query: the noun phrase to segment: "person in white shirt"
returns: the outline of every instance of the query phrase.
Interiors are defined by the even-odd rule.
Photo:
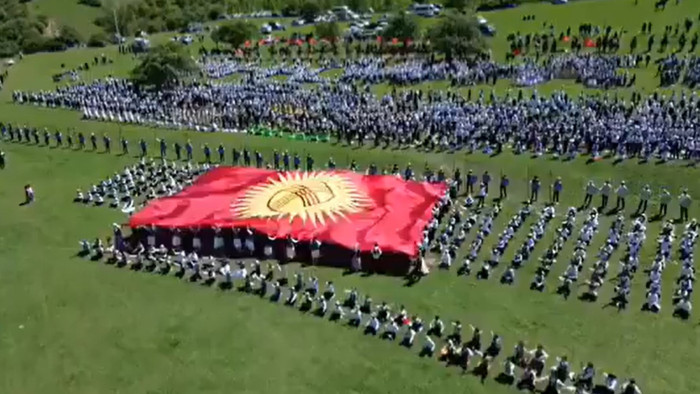
[[[421,352],[419,355],[421,357],[432,357],[434,353],[436,347],[435,343],[432,338],[428,335],[427,335],[423,338],[425,338],[425,343]]]
[[[613,374],[604,373],[605,380],[604,381],[604,385],[603,385],[605,394],[615,394],[616,392],[618,381],[617,377]]]
[[[357,244],[356,244],[353,257],[352,256],[351,268],[353,272],[358,272],[362,270],[361,256],[361,252],[359,243]]]
[[[637,385],[635,379],[630,379],[629,381],[622,385],[621,390],[621,394],[642,394],[642,392]]]
[[[337,321],[341,320],[344,316],[344,310],[340,302],[336,300],[335,304],[335,308],[331,314],[330,319],[332,321]]]
[[[582,206],[587,209],[590,205],[592,201],[594,195],[598,193],[598,190],[593,181],[589,181],[586,187],[585,192],[585,197]]]
[[[449,269],[451,267],[452,261],[452,257],[450,253],[449,247],[445,247],[442,252],[441,256],[441,260],[440,267],[445,269]]]
[[[477,197],[477,207],[475,208],[479,209],[483,207],[488,194],[488,186],[484,183],[482,183],[478,194]]]
[[[378,319],[375,314],[372,314],[371,318],[368,322],[365,329],[364,333],[367,334],[376,335],[378,332],[380,325],[380,323]]]
[[[651,312],[656,313],[660,312],[661,308],[660,301],[660,295],[656,291],[652,291],[648,294],[646,303],[643,305],[642,310]]]
[[[511,386],[515,381],[515,364],[508,358],[504,363],[504,369],[502,373],[496,378],[496,381],[502,384]]]
[[[396,336],[399,330],[399,327],[396,321],[391,321],[387,326],[382,336],[383,339],[387,339],[392,341],[396,339]]]
[[[692,309],[692,303],[688,297],[683,297],[685,298],[680,299],[676,305],[674,309],[673,316],[685,320],[689,319]]]
[[[434,335],[441,338],[444,332],[444,325],[442,321],[440,320],[439,316],[435,316],[435,318],[431,323],[427,332],[427,335]]]
[[[688,193],[687,189],[684,189],[682,193],[679,197],[680,213],[680,219],[683,223],[688,220],[688,214],[689,208],[692,202],[690,195]]]
[[[643,187],[643,188],[640,193],[640,199],[639,204],[636,211],[636,215],[642,214],[645,213],[647,208],[648,202],[652,195],[652,191],[649,185],[648,184]]]
[[[401,345],[411,349],[412,346],[416,335],[416,331],[410,328],[405,332],[405,333],[401,343]]]
[[[616,204],[615,211],[624,211],[625,207],[625,205],[626,197],[628,193],[628,189],[626,185],[625,181],[621,181],[621,183],[619,187],[618,187],[616,191],[617,199]]]

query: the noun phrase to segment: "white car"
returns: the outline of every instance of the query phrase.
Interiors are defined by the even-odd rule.
[[[263,34],[268,34],[272,32],[272,27],[268,24],[263,24],[260,29],[260,33]]]
[[[432,4],[416,4],[412,7],[412,11],[415,15],[423,17],[433,17],[439,15],[441,9]]]

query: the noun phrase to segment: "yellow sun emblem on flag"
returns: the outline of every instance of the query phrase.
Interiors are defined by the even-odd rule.
[[[355,185],[352,181],[340,174],[328,173],[294,173],[280,174],[278,179],[271,179],[259,185],[254,186],[238,201],[232,204],[233,214],[241,218],[280,218],[288,217],[290,222],[299,217],[303,221],[310,220],[314,225],[325,224],[326,219],[336,220],[347,215],[365,210],[371,205],[370,201]]]

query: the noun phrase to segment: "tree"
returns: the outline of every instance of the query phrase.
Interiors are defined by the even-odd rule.
[[[155,47],[146,54],[140,64],[135,67],[132,71],[131,76],[135,83],[142,86],[153,86],[159,89],[165,87],[171,86],[197,70],[196,64],[185,46],[176,42],[170,42]]]
[[[340,29],[337,23],[333,22],[326,23],[321,23],[317,24],[315,28],[315,32],[317,37],[322,38],[333,41],[341,35]]]
[[[387,38],[396,38],[403,41],[410,39],[415,39],[419,33],[419,27],[418,22],[415,16],[403,13],[399,13],[389,21],[387,26],[382,34]]]
[[[487,48],[487,44],[478,27],[478,23],[474,17],[454,12],[450,12],[442,19],[430,30],[429,35],[432,45],[437,51],[443,53],[448,61],[454,58],[464,58],[470,56],[483,54]]]
[[[245,42],[254,38],[257,29],[251,22],[240,20],[231,22],[222,25],[211,33],[211,38],[216,44],[223,43],[227,44],[235,48],[237,48],[244,44]]]
[[[93,34],[89,37],[87,44],[90,47],[102,47],[106,46],[109,42],[109,38],[105,32],[100,31]]]
[[[311,1],[307,1],[301,5],[300,10],[300,16],[305,20],[309,22],[313,22],[320,13],[321,9],[319,5],[315,2]]]
[[[68,47],[72,47],[77,45],[81,43],[83,39],[78,31],[74,28],[70,26],[62,26],[60,32],[58,39],[62,42]]]

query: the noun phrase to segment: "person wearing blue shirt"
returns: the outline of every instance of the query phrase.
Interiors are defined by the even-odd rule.
[[[85,144],[86,142],[84,134],[81,132],[79,132],[78,136],[79,148],[82,150],[86,149],[85,148]]]
[[[203,152],[205,157],[205,161],[208,163],[211,163],[211,151],[208,145],[209,144],[204,144],[203,148]]]
[[[293,162],[294,166],[294,170],[299,170],[301,162],[301,160],[298,154],[296,152],[294,155]]]
[[[223,163],[225,159],[225,149],[223,145],[221,143],[218,147],[219,163]]]
[[[160,155],[161,159],[165,159],[167,155],[167,142],[163,139],[158,139],[160,147]]]
[[[446,179],[445,171],[441,168],[438,170],[437,177],[437,181],[440,182],[444,182]]]
[[[553,188],[552,202],[555,203],[559,203],[560,194],[563,188],[563,183],[562,185],[561,177],[557,177],[557,178],[554,183]]]
[[[412,179],[413,177],[413,171],[411,167],[410,163],[409,163],[406,168],[404,174],[404,179],[407,180],[407,181]]]
[[[185,147],[187,158],[188,161],[192,161],[193,157],[193,147],[190,140],[188,140]]]
[[[56,140],[57,144],[57,147],[61,147],[63,145],[62,138],[63,137],[62,133],[57,131],[55,135]]]
[[[307,154],[306,161],[307,172],[308,171],[313,171],[313,167],[314,161],[310,154]]]
[[[143,157],[147,156],[147,144],[144,139],[140,139],[139,146],[140,144],[141,153],[141,157]]]
[[[471,195],[474,191],[474,186],[477,180],[477,177],[473,174],[472,170],[469,170],[466,178],[467,188],[467,193]]]
[[[538,177],[539,176],[534,176],[532,180],[531,181],[531,191],[530,202],[536,202],[538,198],[539,191],[541,186],[541,183]]]
[[[378,170],[377,166],[373,163],[369,165],[368,171],[368,175],[377,175],[378,171]]]
[[[50,142],[50,133],[47,131],[45,131],[44,136],[44,144],[47,146],[49,146]],[[9,129],[10,139],[13,139],[13,131],[11,128]]]
[[[285,171],[289,171],[290,167],[290,157],[288,151],[285,151],[282,158],[283,162],[284,169]]]
[[[506,175],[502,175],[501,177],[499,195],[499,199],[502,200],[506,198],[507,198],[507,188],[509,185],[509,180],[507,176]]]

